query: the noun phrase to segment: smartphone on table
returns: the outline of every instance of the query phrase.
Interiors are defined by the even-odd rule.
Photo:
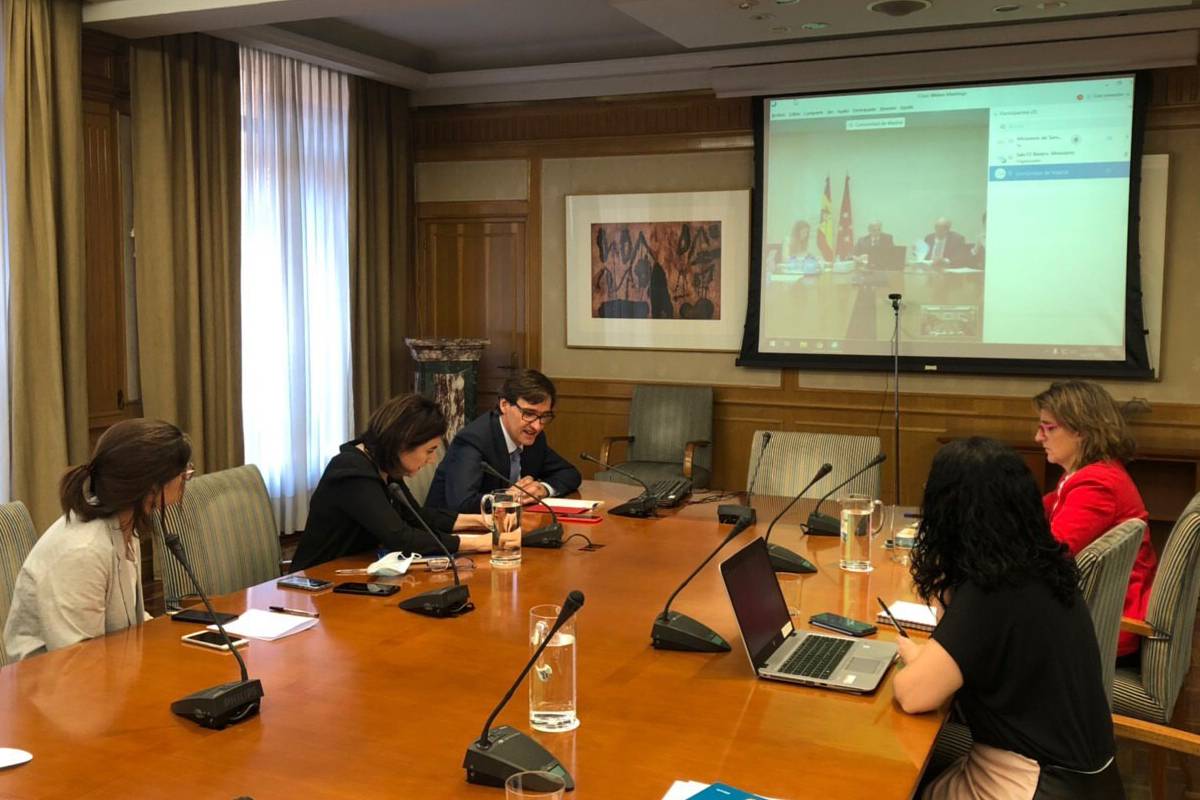
[[[276,587],[302,590],[307,591],[321,591],[333,586],[333,582],[328,580],[317,579],[296,575],[291,575],[280,579],[276,583]]]
[[[190,633],[181,637],[181,641],[206,648],[228,652],[230,648],[225,639],[219,631],[202,630]],[[230,635],[234,648],[240,648],[249,644],[249,640]]]
[[[808,622],[815,626],[856,637],[866,636],[876,633],[877,629],[875,625],[839,615],[826,612],[812,616]]]
[[[347,582],[336,585],[333,590],[336,593],[356,594],[374,596],[389,596],[398,592],[400,587],[392,584],[376,583]]]

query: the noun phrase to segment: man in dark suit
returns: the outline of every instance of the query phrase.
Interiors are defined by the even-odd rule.
[[[951,230],[951,221],[947,218],[941,217],[934,223],[934,232],[923,238],[927,247],[926,260],[932,262],[934,266],[942,268],[965,264],[970,256],[970,251],[963,236],[956,232]]]
[[[881,247],[892,247],[894,243],[892,234],[882,232],[882,225],[880,221],[874,220],[867,225],[867,234],[859,239],[855,246],[854,254],[857,260],[866,262],[871,253]]]
[[[555,387],[548,377],[536,370],[522,370],[506,380],[501,389],[498,407],[478,417],[459,432],[450,444],[445,457],[436,470],[426,501],[426,506],[466,513],[478,513],[483,494],[506,488],[506,483],[482,471],[481,464],[486,462],[537,498],[567,494],[576,490],[582,481],[579,471],[550,448],[545,439],[544,428],[554,419]],[[534,502],[533,498],[518,492],[525,504]]]

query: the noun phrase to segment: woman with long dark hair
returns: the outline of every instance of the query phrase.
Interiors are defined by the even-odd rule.
[[[20,659],[140,624],[147,618],[143,600],[139,538],[152,532],[152,515],[181,500],[186,482],[192,476],[190,440],[176,426],[161,421],[134,419],[117,423],[102,434],[89,461],[68,470],[60,482],[60,501],[64,514],[38,539],[17,576],[11,610],[4,631],[4,646],[11,658]]]
[[[433,541],[409,507],[419,514],[450,552],[485,552],[491,550],[491,534],[460,532],[485,527],[481,516],[420,507],[402,479],[411,476],[433,461],[447,429],[446,419],[434,401],[417,394],[401,394],[389,400],[373,412],[362,436],[344,444],[327,466],[310,502],[308,519],[291,566],[297,571],[347,555],[364,552],[378,547],[393,552],[441,555],[442,549]],[[393,499],[394,490],[402,493],[409,504]]]
[[[945,612],[927,645],[901,638],[899,651],[905,665],[894,680],[895,697],[905,712],[918,713],[937,709],[953,696],[973,734],[974,748],[933,781],[925,791],[925,798],[1123,798],[1114,758],[1113,732],[1092,620],[1078,588],[1078,571],[1066,548],[1051,535],[1035,481],[1021,457],[993,439],[973,438],[945,445],[934,459],[922,502],[922,518],[912,553],[911,571],[916,591],[926,602],[941,604]]]

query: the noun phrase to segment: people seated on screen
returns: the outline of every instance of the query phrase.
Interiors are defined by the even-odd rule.
[[[925,485],[918,532],[911,555],[911,575],[916,593],[925,601],[942,605],[941,619],[927,643],[898,638],[903,667],[894,677],[894,697],[906,713],[922,713],[940,708],[952,697],[971,731],[973,748],[929,783],[923,798],[1042,798],[1123,797],[1114,759],[1113,730],[1092,619],[1080,592],[1075,561],[1050,532],[1036,482],[1021,456],[993,439],[971,438],[946,444],[935,457]]]
[[[556,389],[550,379],[536,370],[521,370],[505,380],[500,391],[498,407],[476,418],[455,436],[435,474],[427,500],[428,505],[465,513],[478,511],[482,495],[508,487],[503,481],[483,471],[480,464],[486,463],[526,491],[517,493],[527,505],[547,496],[559,496],[575,491],[582,481],[579,471],[550,448],[544,430],[555,418]]]
[[[387,401],[372,413],[364,432],[357,438],[340,446],[340,452],[330,460],[312,496],[307,521],[292,562],[292,570],[300,570],[344,556],[376,550],[414,554],[437,555],[443,551],[415,517],[418,513],[449,552],[483,552],[491,550],[490,534],[465,532],[485,527],[480,514],[458,514],[431,508],[421,508],[402,479],[415,474],[434,459],[448,426],[443,414],[434,401],[417,394],[402,394]],[[393,496],[393,492],[400,492],[407,504]]]
[[[68,470],[60,481],[59,492],[62,514],[35,543],[16,578],[10,611],[4,630],[4,646],[11,659],[21,659],[141,624],[148,617],[143,600],[140,538],[152,535],[153,517],[180,501],[192,473],[190,440],[180,429],[170,423],[139,418],[119,422],[101,434],[89,461]]]
[[[871,255],[883,247],[892,247],[894,243],[892,235],[882,231],[882,223],[878,220],[872,220],[867,227],[867,234],[859,239],[855,244],[854,253],[855,259],[861,263],[867,263]]]
[[[781,272],[804,274],[818,274],[821,270],[821,261],[812,253],[811,232],[811,225],[805,220],[795,220],[790,233],[783,241],[780,259],[777,270]]]
[[[1047,461],[1062,468],[1064,473],[1054,490],[1044,496],[1044,508],[1053,534],[1074,555],[1115,526],[1131,518],[1148,520],[1148,513],[1139,492],[1122,464],[1134,455],[1135,443],[1120,409],[1104,388],[1092,382],[1075,380],[1055,383],[1033,399],[1039,418],[1035,439],[1045,450]],[[1137,553],[1124,603],[1124,615],[1144,621],[1158,560],[1147,529]],[[1141,639],[1122,631],[1118,643],[1118,657],[1135,660]]]
[[[962,265],[969,257],[969,248],[963,236],[959,233],[951,229],[952,221],[945,217],[941,217],[934,222],[934,231],[924,237],[925,251],[924,260],[931,262],[936,267],[943,268]]]

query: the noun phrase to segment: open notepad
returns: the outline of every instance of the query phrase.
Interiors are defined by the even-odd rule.
[[[275,613],[258,609],[248,609],[235,620],[224,627],[230,635],[265,641],[271,641],[295,634],[317,625],[318,619],[290,614]],[[214,624],[207,627],[212,631],[218,630]]]
[[[935,609],[929,606],[918,603],[903,601],[894,601],[888,608],[897,621],[902,627],[929,632],[933,631],[937,624],[937,613]],[[890,625],[890,621],[883,612],[878,612],[877,621],[881,623]]]

